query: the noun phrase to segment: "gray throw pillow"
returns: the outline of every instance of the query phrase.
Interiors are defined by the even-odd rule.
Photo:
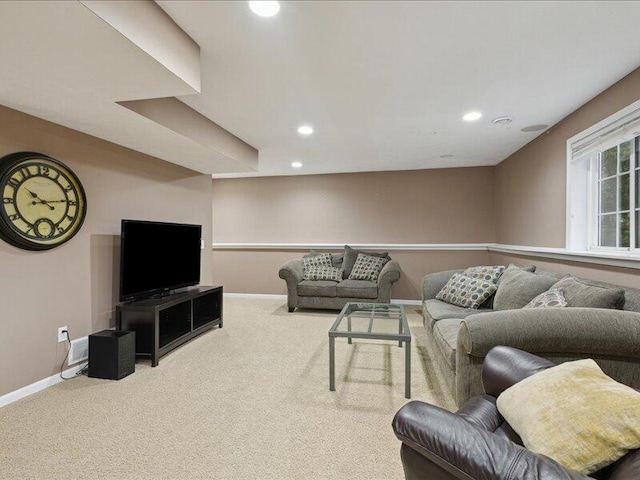
[[[360,253],[358,256],[349,276],[348,279],[353,280],[366,280],[376,282],[381,271],[384,266],[389,260],[389,258],[382,258]]]
[[[584,307],[593,308],[622,309],[624,305],[624,289],[610,288],[586,283],[571,276],[562,279],[553,285],[553,288],[557,288],[562,290],[569,307]]]
[[[510,265],[503,274],[500,280],[495,296],[493,306],[495,310],[503,310],[520,309],[527,305],[530,301],[541,293],[546,291],[557,282],[557,279],[549,276],[539,275],[522,270],[514,265]]]
[[[467,308],[476,309],[490,296],[495,292],[496,288],[495,283],[479,278],[471,277],[461,273],[455,273],[436,296],[436,299],[455,305]]]
[[[509,265],[520,269],[524,271],[532,273],[536,271],[536,266],[534,265],[519,266],[511,263]],[[490,296],[488,300],[482,305],[483,308],[492,309],[494,308],[494,304],[495,294]],[[502,275],[505,269],[504,268],[497,280],[496,285],[499,286]]]
[[[357,259],[359,253],[363,253],[367,255],[381,258],[385,258],[390,259],[388,252],[377,253],[373,252],[365,252],[354,249],[347,245],[345,245],[345,249],[344,258],[342,266],[343,270],[343,278],[349,278],[354,265]]]

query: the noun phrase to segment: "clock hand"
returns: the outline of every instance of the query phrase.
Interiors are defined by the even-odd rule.
[[[28,193],[33,197],[31,198],[38,199],[39,199],[37,194],[27,189],[26,189]]]
[[[55,208],[53,205],[49,205],[49,204],[50,203],[45,200],[37,198],[37,202],[36,200],[32,201],[32,205],[35,205],[39,203],[45,205],[51,209],[49,210],[55,210]]]

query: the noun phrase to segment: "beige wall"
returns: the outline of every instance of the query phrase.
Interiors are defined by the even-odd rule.
[[[85,223],[78,235],[66,244],[47,252],[29,252],[20,250],[0,241],[0,297],[2,330],[0,340],[0,395],[12,391],[58,372],[66,352],[66,345],[57,343],[57,327],[67,325],[73,339],[116,325],[113,312],[118,299],[118,258],[120,219],[128,218],[203,224],[205,245],[211,244],[211,181],[209,177],[36,118],[0,106],[0,156],[13,152],[29,150],[44,153],[60,160],[71,167],[83,182],[88,199],[88,211]],[[211,251],[205,248],[202,257],[202,283],[211,283]]]
[[[213,273],[215,282],[224,284],[225,292],[259,294],[286,294],[286,284],[278,275],[279,268],[288,260],[301,257],[305,252],[298,250],[226,250],[213,252]],[[487,264],[489,257],[488,251],[390,251],[392,258],[400,263],[403,272],[399,281],[393,285],[392,299],[419,300],[422,277],[428,273],[477,265]],[[320,250],[335,253],[340,253],[334,250]]]
[[[213,180],[213,235],[215,243],[321,243],[340,244],[485,243],[494,241],[494,172],[492,167],[476,168],[277,177],[219,179]],[[286,292],[284,281],[278,278],[278,268],[289,259],[301,256],[303,251],[237,250],[213,250],[213,273],[215,282],[224,284],[226,292],[282,294]],[[419,284],[425,273],[487,262],[488,253],[475,251],[392,251],[390,255],[401,263],[404,277],[393,287],[392,298],[419,299]]]
[[[640,69],[637,69],[568,116],[548,131],[498,165],[496,169],[496,241],[505,244],[555,247],[565,248],[566,184],[566,142],[571,137],[640,99]]]
[[[489,255],[491,264],[500,265],[507,265],[511,263],[523,265],[536,265],[538,270],[545,270],[558,273],[572,273],[573,275],[588,279],[636,288],[640,288],[640,273],[635,269],[589,264],[584,263],[541,258],[536,256],[517,255],[493,252]]]
[[[226,179],[213,180],[213,234],[215,243],[279,242],[288,243],[463,243],[494,241],[494,172],[492,167],[320,175]]]

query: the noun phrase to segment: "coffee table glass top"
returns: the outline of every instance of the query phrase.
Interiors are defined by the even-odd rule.
[[[343,309],[331,329],[330,333],[344,333],[348,335],[356,335],[360,334],[371,335],[387,335],[394,338],[408,336],[410,339],[410,332],[402,306],[393,304],[355,303],[348,303]]]

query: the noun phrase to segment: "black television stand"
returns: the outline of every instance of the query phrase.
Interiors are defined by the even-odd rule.
[[[207,330],[211,329],[215,326],[223,327],[223,286],[199,286],[158,298],[152,298],[116,306],[117,325],[119,330],[136,331],[136,356],[151,357],[152,367],[157,366],[160,358],[167,353]]]

